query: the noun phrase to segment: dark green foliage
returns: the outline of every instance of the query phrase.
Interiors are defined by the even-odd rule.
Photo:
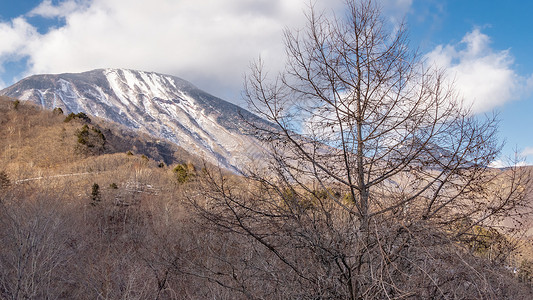
[[[65,119],[64,121],[65,123],[69,122],[74,119],[77,119],[83,121],[87,123],[91,123],[91,119],[84,113],[82,112],[75,114],[71,112]]]
[[[327,190],[316,190],[312,192],[314,193],[313,194],[316,198],[321,199],[327,199],[328,195],[328,194]]]
[[[94,155],[103,153],[105,149],[106,139],[104,135],[101,130],[95,127],[90,127],[85,123],[80,129],[76,131],[76,135],[78,144],[77,150],[82,153]]]
[[[348,193],[346,193],[343,197],[344,204],[345,203],[351,204],[355,203],[354,200],[354,198],[352,194]]]
[[[2,190],[8,188],[11,184],[10,180],[6,172],[4,171],[0,171],[0,190]]]
[[[195,168],[193,164],[192,163],[189,163],[185,164],[178,164],[173,170],[179,183],[184,183],[190,181],[195,175]]]
[[[177,165],[173,170],[176,175],[177,179],[179,183],[184,183],[188,181],[188,172],[186,168],[181,164],[179,165]]]
[[[282,190],[281,195],[282,198],[285,203],[292,203],[297,201],[297,194],[293,189],[289,188],[286,188]]]
[[[162,162],[161,161],[158,165],[159,168],[164,168],[165,166],[166,165]]]
[[[57,115],[63,115],[64,112],[63,111],[60,107],[57,107],[53,109],[53,113]],[[65,122],[67,122],[66,120]]]
[[[89,133],[89,129],[87,125],[83,125],[81,129],[76,132],[76,135],[78,139],[78,143],[84,145],[86,145],[88,142]]]
[[[71,112],[71,114],[70,112],[64,120],[65,123],[69,122],[73,119],[74,119],[76,115],[75,114]]]
[[[300,194],[298,193],[291,187],[282,189],[280,194],[282,201],[282,205],[287,208],[292,210],[297,209],[308,209],[314,207],[314,201],[313,197],[317,197],[316,195],[312,195]]]
[[[110,188],[113,189],[118,189],[118,188],[117,184],[113,182],[113,183],[110,184]]]
[[[142,154],[141,157],[142,160],[144,161],[148,161],[149,159],[146,155]]]
[[[75,114],[73,113],[69,113],[71,114],[68,114],[66,118],[64,120],[65,123],[67,123],[71,121],[71,120],[75,118]]]
[[[131,152],[133,151],[127,151],[126,155],[127,154],[128,156],[132,156],[135,155]]]
[[[525,283],[531,284],[533,281],[533,261],[532,261],[528,259],[524,259],[520,264],[520,266],[518,272],[518,276],[519,280]]]
[[[101,203],[101,195],[99,187],[100,186],[96,183],[95,182],[92,186],[91,197],[91,204],[92,206],[96,206],[100,201]]]
[[[333,197],[336,199],[340,198],[340,192],[332,189],[330,188],[326,188],[328,189],[313,190],[312,192],[313,194],[316,198],[324,200],[330,198],[328,197]]]
[[[13,100],[12,106],[13,104],[13,109],[16,110],[18,109],[20,102],[19,100],[15,100],[14,102]]]

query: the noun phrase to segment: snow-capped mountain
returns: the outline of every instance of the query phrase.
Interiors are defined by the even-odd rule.
[[[131,128],[145,131],[154,136],[170,140],[191,152],[203,156],[206,160],[233,170],[239,169],[251,153],[258,153],[259,145],[255,138],[247,134],[248,124],[242,118],[263,122],[258,117],[239,107],[202,91],[186,81],[177,77],[148,72],[119,69],[99,69],[83,73],[51,75],[36,75],[28,77],[9,87],[0,91],[0,94],[23,100],[31,101],[49,109],[60,107],[66,113],[75,112],[83,112],[119,123]]]

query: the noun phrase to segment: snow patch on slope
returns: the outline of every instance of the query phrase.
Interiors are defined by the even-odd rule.
[[[254,138],[242,134],[234,109],[227,103],[203,92],[179,78],[154,73],[119,69],[106,69],[77,74],[48,75],[42,78],[37,76],[37,82],[50,82],[50,88],[40,90],[32,89],[16,90],[20,98],[36,102],[44,107],[51,108],[62,106],[73,112],[83,112],[121,123],[131,128],[140,129],[153,135],[167,139],[204,158],[213,163],[235,170],[243,160],[249,150],[258,148],[258,143]],[[236,130],[221,124],[220,119],[235,123],[231,124]]]

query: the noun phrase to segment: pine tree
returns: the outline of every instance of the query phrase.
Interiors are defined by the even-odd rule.
[[[95,182],[92,186],[91,197],[91,205],[94,206],[99,205],[97,204],[101,202],[101,195],[99,187],[100,186],[96,183]]]
[[[0,171],[0,190],[3,190],[8,188],[11,184],[10,180],[6,172],[4,171]]]

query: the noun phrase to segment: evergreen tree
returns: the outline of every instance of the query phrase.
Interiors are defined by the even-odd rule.
[[[94,206],[101,202],[101,195],[99,187],[100,186],[96,183],[95,182],[92,186],[91,197],[91,205]]]

